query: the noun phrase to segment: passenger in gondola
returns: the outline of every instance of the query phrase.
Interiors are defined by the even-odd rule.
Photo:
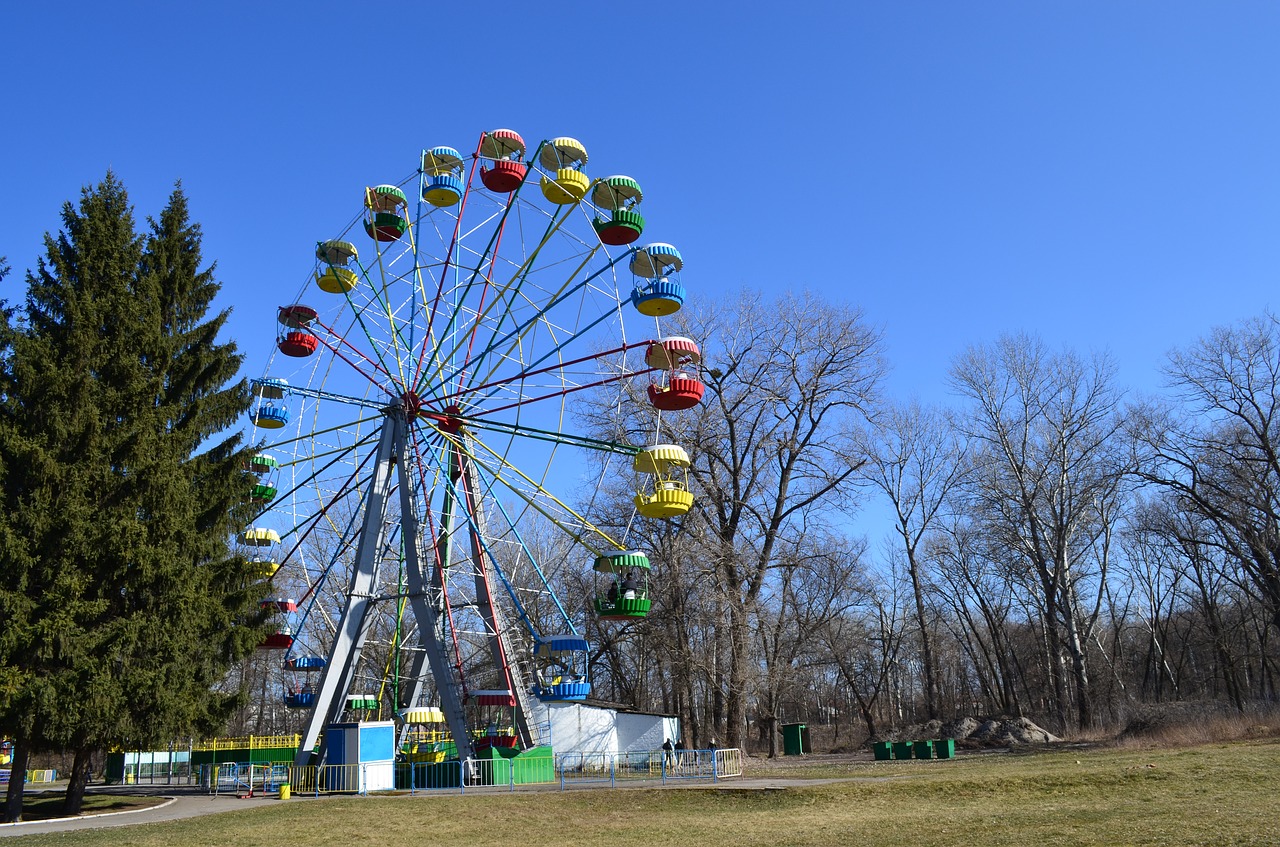
[[[622,594],[625,599],[637,599],[639,591],[639,584],[634,571],[628,571],[622,586]]]
[[[608,591],[608,601],[615,604],[619,597],[619,584],[615,577],[610,583]]]

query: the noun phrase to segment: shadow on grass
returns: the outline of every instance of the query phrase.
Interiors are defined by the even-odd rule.
[[[112,795],[100,795],[86,794],[82,805],[81,816],[92,815],[148,808],[164,803],[166,798],[142,796]],[[24,798],[23,809],[23,820],[27,822],[52,820],[64,817],[62,810],[65,794],[61,791],[29,795]]]

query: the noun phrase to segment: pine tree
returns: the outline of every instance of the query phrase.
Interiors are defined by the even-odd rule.
[[[64,812],[79,810],[92,751],[113,744],[142,748],[183,732],[211,731],[235,701],[213,692],[218,679],[259,639],[257,600],[263,590],[243,557],[232,556],[227,540],[246,520],[244,465],[249,454],[239,435],[223,435],[249,408],[247,385],[233,382],[240,361],[233,344],[217,342],[228,313],[205,318],[218,288],[211,268],[201,270],[200,228],[188,220],[187,202],[179,187],[145,239],[137,235],[124,187],[110,174],[98,187],[85,190],[78,210],[64,206],[62,235],[46,238],[47,256],[28,278],[28,295],[19,323],[5,322],[4,418],[0,422],[0,467],[5,470],[6,519],[0,523],[0,553],[6,562],[0,580],[0,602],[13,607],[12,621],[0,627],[0,659],[17,667],[15,692],[0,702],[0,727],[13,732],[21,750],[61,749],[75,752]]]
[[[106,609],[89,565],[97,554],[106,521],[95,521],[96,497],[106,494],[104,468],[110,470],[105,416],[99,408],[103,386],[117,378],[119,345],[110,342],[132,315],[120,314],[142,253],[122,186],[110,175],[96,191],[85,191],[78,211],[67,203],[63,210],[64,231],[56,238],[46,235],[46,256],[27,278],[27,297],[15,323],[6,323],[5,393],[0,431],[0,462],[5,467],[4,514],[0,597],[6,612],[0,642],[6,644],[4,660],[15,668],[16,688],[6,699],[0,717],[15,740],[15,764],[24,763],[31,752],[64,746],[73,741],[72,727],[83,726],[88,733],[96,711],[108,707],[98,686],[76,686],[88,673],[97,623]],[[10,820],[20,814],[21,779],[11,780],[7,809]]]
[[[137,744],[155,743],[185,731],[214,732],[236,705],[236,697],[214,693],[231,660],[241,658],[257,647],[261,632],[244,624],[257,618],[263,586],[253,581],[252,566],[230,553],[226,542],[250,518],[245,470],[251,452],[238,432],[225,434],[243,419],[251,404],[246,382],[233,382],[241,362],[233,343],[218,342],[230,311],[206,317],[219,288],[212,266],[201,270],[201,230],[189,220],[187,199],[178,186],[158,220],[152,220],[142,264],[140,296],[155,304],[157,319],[140,351],[154,383],[137,415],[148,420],[148,440],[137,445],[139,500],[156,539],[164,538],[167,548],[152,560],[153,597],[164,597],[182,615],[153,615],[147,620],[160,626],[149,633],[150,645],[140,672],[152,672],[146,697],[132,711],[143,719],[136,729]],[[152,702],[166,701],[166,709],[151,710]]]

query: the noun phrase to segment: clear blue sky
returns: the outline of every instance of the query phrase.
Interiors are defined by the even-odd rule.
[[[894,394],[944,400],[947,362],[966,345],[1015,329],[1038,333],[1051,343],[1112,350],[1124,384],[1153,388],[1162,354],[1212,327],[1275,307],[1280,244],[1280,4],[1272,2],[968,2],[684,3],[12,3],[6,8],[0,64],[6,97],[0,151],[0,250],[15,268],[3,295],[14,301],[63,202],[114,168],[142,215],[157,213],[174,180],[182,179],[234,315],[232,329],[257,376],[272,346],[275,306],[291,299],[310,271],[312,245],[348,221],[353,192],[409,174],[422,147],[445,144],[468,149],[481,130],[511,126],[533,141],[561,134],[582,139],[603,172],[631,174],[643,183],[650,237],[680,246],[692,296],[716,296],[746,285],[771,291],[804,287],[860,305],[888,336]]]

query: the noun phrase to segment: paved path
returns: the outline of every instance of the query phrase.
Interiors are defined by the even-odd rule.
[[[144,794],[168,798],[166,802],[150,808],[55,820],[23,822],[15,824],[0,824],[0,837],[111,827],[116,827],[176,820],[227,811],[241,810],[280,802],[274,796],[239,799],[232,795],[211,796],[203,789],[184,786],[130,786],[114,790],[91,786],[92,793],[115,793]]]

